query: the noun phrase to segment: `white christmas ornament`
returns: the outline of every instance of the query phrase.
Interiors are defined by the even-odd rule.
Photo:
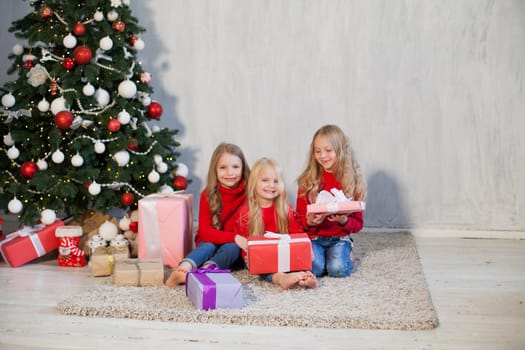
[[[91,96],[95,93],[95,89],[93,85],[88,82],[89,83],[85,84],[82,90],[83,94],[86,96]]]
[[[3,136],[3,141],[6,146],[12,146],[14,143],[14,141],[11,134],[10,135],[10,131],[9,133]]]
[[[96,98],[97,102],[97,103],[100,107],[104,107],[108,105],[110,100],[110,96],[108,91],[104,89],[100,88],[98,88],[95,92],[94,97]]]
[[[12,214],[17,214],[21,212],[23,208],[23,206],[20,200],[18,200],[15,196],[8,204],[8,208],[9,212],[14,213]]]
[[[151,97],[148,95],[147,95],[143,97],[142,102],[141,100],[142,105],[146,107],[150,105],[152,101]]]
[[[37,166],[39,169],[40,170],[45,170],[49,167],[48,166],[47,162],[43,159],[39,159],[37,162]]]
[[[163,185],[162,185],[160,189],[160,193],[166,194],[173,193],[174,191],[174,189],[170,186],[165,184]]]
[[[112,22],[113,21],[117,20],[119,16],[117,11],[113,10],[111,10],[111,11],[107,13],[107,19]]]
[[[117,117],[119,122],[123,125],[125,125],[129,123],[131,118],[130,114],[125,110],[123,109],[122,111],[118,113]]]
[[[83,165],[84,161],[83,157],[78,153],[76,153],[71,159],[71,164],[75,167],[80,167]]]
[[[127,6],[130,6],[130,0],[122,0],[122,3]]]
[[[66,101],[65,101],[64,97],[58,97],[51,102],[51,112],[55,115],[58,113],[67,109],[65,105]]]
[[[61,164],[64,160],[64,157],[65,159],[64,153],[59,150],[56,150],[52,155],[52,161],[57,164]]]
[[[151,183],[156,183],[160,180],[160,176],[158,172],[154,170],[152,170],[148,175],[148,181]]]
[[[108,36],[107,36],[100,39],[99,44],[100,49],[106,51],[110,50],[113,46],[113,42],[111,38]]]
[[[116,237],[118,233],[118,229],[117,225],[112,222],[106,220],[106,221],[99,226],[98,230],[99,234],[102,238],[103,239],[107,241],[110,241]]]
[[[161,163],[163,161],[162,156],[161,156],[157,154],[156,153],[153,157],[155,164],[157,164],[157,165]]]
[[[118,165],[122,167],[128,164],[130,159],[130,156],[128,152],[124,150],[120,151],[118,151],[118,152],[114,154],[113,159],[116,161]]]
[[[101,188],[100,184],[99,184],[94,181],[89,185],[88,190],[88,192],[92,195],[97,195],[101,192]]]
[[[50,107],[50,103],[44,98],[38,103],[37,107],[40,112],[46,112],[48,111]]]
[[[102,12],[97,10],[94,15],[93,17],[95,21],[99,22],[103,20],[104,18],[104,16]]]
[[[16,146],[14,145],[8,149],[7,154],[8,158],[12,160],[19,158],[20,152]]]
[[[19,56],[20,55],[24,52],[23,46],[20,44],[15,44],[13,47],[12,51],[15,55]]]
[[[129,226],[131,222],[130,218],[128,216],[124,216],[119,222],[119,228],[124,231],[125,231],[129,230]]]
[[[104,144],[105,143],[100,142],[96,142],[94,145],[94,149],[95,153],[100,154],[104,153],[106,148]]]
[[[176,170],[175,175],[180,176],[182,176],[186,178],[188,177],[189,171],[188,167],[184,164],[182,163],[178,163],[176,167],[177,167]]]
[[[1,101],[2,105],[6,108],[10,108],[10,107],[14,106],[15,102],[15,98],[10,92],[2,96]]]
[[[63,44],[65,47],[70,49],[76,46],[77,42],[77,41],[76,37],[71,34],[69,34],[63,38]]]
[[[56,220],[56,214],[54,210],[48,209],[46,209],[41,212],[41,222],[46,225],[49,225],[55,222]]]
[[[126,79],[119,84],[118,89],[118,93],[121,97],[131,99],[129,98],[133,98],[136,94],[137,90],[135,83],[128,79]]]
[[[160,162],[162,163],[157,164],[156,169],[159,173],[166,173],[168,169],[168,165],[164,162]]]
[[[134,48],[139,51],[144,49],[145,45],[144,41],[140,38],[136,40],[133,45]]]

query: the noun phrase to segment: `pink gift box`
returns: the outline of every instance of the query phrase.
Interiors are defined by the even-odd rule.
[[[361,201],[348,201],[344,202],[319,203],[311,204],[307,205],[307,214],[313,213],[340,214],[350,214],[356,212],[361,212],[365,210],[366,206],[365,202]]]
[[[239,309],[243,307],[243,288],[241,284],[236,278],[232,276],[229,270],[207,270],[207,268],[192,270],[187,274],[186,287],[186,294],[192,302],[196,308],[201,310],[220,309]]]
[[[180,193],[173,193],[169,194],[156,194],[147,196],[139,200],[138,205],[138,259],[161,259],[164,265],[171,267],[177,267],[180,260],[184,258],[193,248],[193,198],[192,194]]]
[[[306,233],[298,233],[296,234],[278,234],[274,236],[280,238],[252,237],[248,237],[248,252],[247,254],[249,274],[259,274],[283,272],[311,270],[312,266],[312,250],[311,241]]]
[[[64,225],[63,221],[57,219],[53,224],[47,225],[38,225],[34,227],[24,227],[19,230],[9,234],[0,242],[0,252],[5,262],[12,267],[18,267],[48,253],[58,249],[59,245],[59,241],[55,236],[55,230],[59,227]]]

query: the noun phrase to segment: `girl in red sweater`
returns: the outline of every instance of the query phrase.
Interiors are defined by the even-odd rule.
[[[347,137],[339,127],[334,125],[324,125],[314,134],[311,144],[306,168],[298,178],[298,191],[296,208],[303,225],[312,240],[314,256],[312,271],[317,277],[327,274],[332,277],[346,277],[351,274],[353,266],[351,257],[352,241],[350,234],[360,231],[364,224],[362,212],[347,214],[306,214],[307,205],[315,202],[319,192],[325,190],[329,192],[333,188],[342,190],[347,198],[351,197],[356,201],[364,201],[366,196],[366,184],[357,161],[351,148]]]
[[[253,165],[250,177],[248,181],[247,202],[241,206],[238,219],[235,226],[235,232],[239,234],[234,239],[243,250],[243,257],[247,249],[247,236],[261,236],[267,231],[278,233],[301,233],[305,231],[298,220],[296,220],[295,213],[287,200],[284,179],[279,166],[274,160],[267,158],[261,158]],[[265,280],[281,286],[284,290],[299,286],[310,288],[317,288],[317,282],[315,276],[309,271],[301,271],[297,272],[265,274],[261,275]]]
[[[170,287],[185,283],[187,272],[198,267],[215,264],[221,269],[229,269],[240,257],[240,250],[234,241],[235,234],[233,231],[238,209],[246,198],[245,184],[250,172],[243,153],[239,147],[233,144],[222,143],[217,146],[212,155],[209,167],[206,187],[201,193],[199,207],[198,229],[196,237],[196,248],[182,260],[166,281],[166,285]]]

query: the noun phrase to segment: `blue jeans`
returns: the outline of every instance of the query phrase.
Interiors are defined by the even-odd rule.
[[[312,245],[314,256],[312,264],[312,271],[317,278],[325,274],[331,277],[346,277],[350,275],[354,266],[350,258],[350,253],[352,249],[350,240],[348,238],[334,237],[318,237],[312,240]]]
[[[206,265],[216,264],[221,269],[228,269],[238,261],[240,257],[240,248],[234,243],[226,243],[221,245],[205,242],[201,242],[197,247],[184,258],[181,262],[185,261],[190,263],[194,269]]]

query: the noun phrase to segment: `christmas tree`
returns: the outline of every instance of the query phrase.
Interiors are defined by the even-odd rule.
[[[23,18],[13,22],[9,30],[23,42],[16,45],[9,57],[13,62],[8,72],[19,77],[1,87],[0,133],[3,137],[0,147],[0,208],[17,215],[21,223],[33,226],[39,219],[44,223],[52,222],[61,214],[78,217],[89,209],[104,211],[114,208],[133,209],[140,198],[152,193],[186,189],[187,167],[174,163],[179,155],[176,149],[180,144],[175,140],[176,130],[161,128],[153,124],[162,116],[162,104],[152,99],[151,75],[143,70],[136,55],[145,45],[138,35],[145,31],[133,15],[128,0],[32,0],[30,4],[33,10]]]

